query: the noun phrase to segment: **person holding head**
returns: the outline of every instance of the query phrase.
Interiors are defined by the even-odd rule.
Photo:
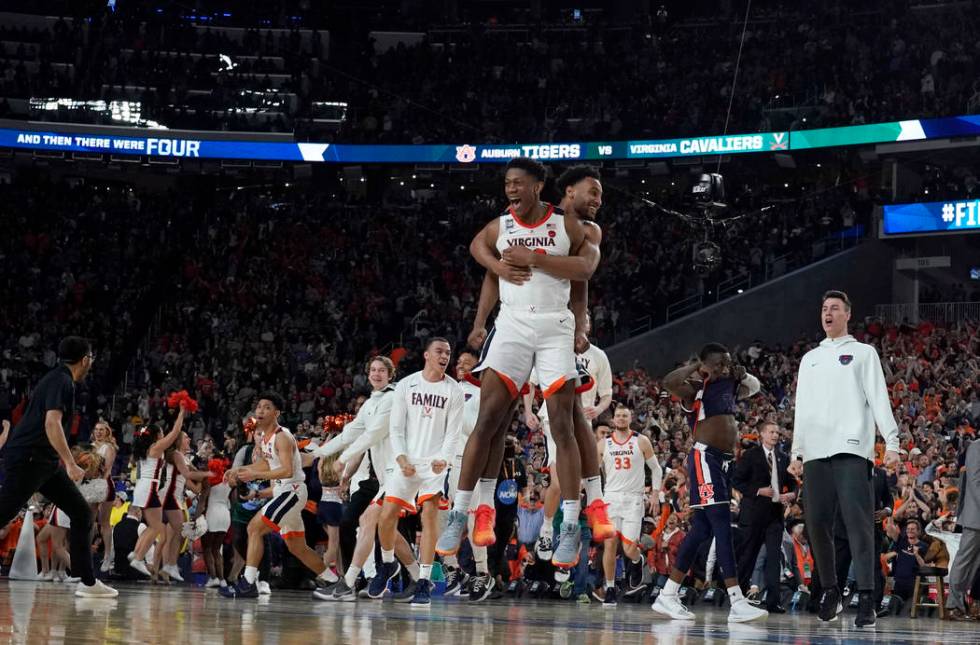
[[[464,395],[460,385],[446,374],[452,352],[450,343],[445,338],[435,337],[428,340],[424,354],[425,364],[423,369],[402,379],[394,390],[389,427],[393,468],[385,483],[385,493],[378,531],[383,565],[377,574],[386,582],[396,574],[395,550],[398,518],[402,509],[412,514],[421,509],[422,531],[419,553],[420,577],[411,604],[415,607],[429,607],[431,600],[431,574],[437,540],[439,503],[448,486],[449,467],[455,455],[456,446],[463,427]]]
[[[70,518],[70,550],[73,573],[80,579],[74,595],[92,598],[112,598],[119,593],[94,577],[91,548],[92,511],[74,482],[80,481],[86,473],[76,462],[68,446],[67,437],[75,411],[75,383],[81,382],[92,367],[95,357],[88,339],[70,335],[60,342],[58,349],[60,364],[48,372],[34,388],[22,419],[10,430],[5,449],[6,478],[0,493],[0,526],[4,526],[14,518],[35,492],[41,492]]]
[[[737,400],[753,396],[761,389],[758,379],[733,363],[731,355],[726,347],[717,343],[708,343],[699,352],[698,359],[671,372],[663,380],[664,387],[680,399],[689,416],[694,443],[687,456],[690,507],[694,510],[690,522],[691,528],[679,550],[668,580],[652,607],[655,612],[675,620],[694,620],[694,615],[680,601],[679,590],[698,553],[704,545],[713,539],[717,558],[731,604],[728,622],[746,622],[768,616],[768,612],[751,605],[744,596],[738,582],[732,532],[730,464],[733,459],[738,430],[735,415]]]
[[[839,510],[845,525],[855,570],[859,603],[855,626],[872,628],[876,621],[874,602],[875,574],[873,465],[875,457],[875,427],[885,440],[885,467],[898,465],[899,436],[878,354],[873,346],[861,343],[848,333],[848,323],[851,317],[851,302],[843,291],[827,291],[822,298],[821,323],[827,338],[801,358],[797,383],[793,440],[789,472],[805,480],[805,518],[822,589],[819,619],[832,622],[843,609],[838,588],[834,532],[835,521]]]
[[[245,570],[237,585],[219,588],[219,595],[230,598],[259,598],[257,582],[264,549],[264,536],[273,531],[279,532],[290,553],[317,575],[315,582],[322,589],[331,585],[326,578],[327,567],[320,556],[306,544],[305,525],[301,514],[307,502],[307,490],[300,452],[296,440],[289,430],[279,425],[278,420],[284,405],[282,397],[275,392],[266,392],[259,395],[254,414],[257,448],[253,453],[253,463],[226,471],[224,480],[231,485],[256,480],[269,480],[272,486],[272,497],[248,523],[248,537]]]

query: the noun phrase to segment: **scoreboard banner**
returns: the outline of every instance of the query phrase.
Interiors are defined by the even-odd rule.
[[[980,231],[980,200],[956,200],[941,202],[915,203],[888,205],[883,206],[883,231],[885,235],[892,235],[934,233],[975,232]]]
[[[976,115],[786,132],[770,132],[653,140],[590,142],[493,144],[470,143],[402,145],[360,145],[350,144],[279,142],[251,139],[243,132],[241,139],[215,138],[215,133],[137,129],[122,137],[118,127],[99,131],[98,126],[85,127],[85,133],[57,131],[58,124],[30,124],[27,128],[52,127],[51,131],[34,129],[0,128],[0,148],[193,159],[255,160],[290,162],[348,163],[435,163],[446,164],[505,163],[513,157],[526,156],[540,160],[565,162],[643,159],[662,159],[787,151],[960,136],[980,135],[980,115]]]

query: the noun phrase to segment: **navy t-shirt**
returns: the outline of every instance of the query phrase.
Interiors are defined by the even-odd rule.
[[[915,574],[919,567],[917,560],[914,555],[908,553],[907,550],[911,546],[906,535],[902,534],[899,538],[894,548],[897,553],[892,569],[892,573],[895,578],[912,578]],[[921,557],[925,556],[928,546],[920,539],[916,546],[916,550]]]
[[[47,410],[61,410],[63,414],[62,419],[62,428],[67,439],[74,413],[75,403],[75,390],[73,378],[67,366],[62,365],[49,371],[38,383],[31,394],[24,415],[16,426],[11,429],[6,448],[7,458],[17,453],[32,452],[36,455],[48,457],[56,461],[59,457],[47,438],[45,430],[45,421]]]

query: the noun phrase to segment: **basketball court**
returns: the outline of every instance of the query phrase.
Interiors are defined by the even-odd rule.
[[[696,606],[698,621],[688,624],[657,619],[646,605],[621,605],[615,610],[604,609],[598,602],[587,606],[572,602],[544,601],[516,603],[506,600],[471,605],[462,601],[435,599],[429,610],[415,610],[392,602],[314,603],[308,593],[279,591],[258,600],[225,600],[213,590],[119,584],[120,596],[114,600],[81,600],[72,594],[74,586],[49,583],[9,582],[0,585],[0,641],[18,643],[244,643],[248,644],[373,643],[450,645],[598,643],[602,645],[732,643],[978,643],[980,628],[975,624],[942,622],[934,618],[891,617],[880,619],[875,630],[855,630],[852,612],[832,625],[821,625],[812,614],[789,614],[771,617],[768,622],[734,625],[726,623],[728,609]]]

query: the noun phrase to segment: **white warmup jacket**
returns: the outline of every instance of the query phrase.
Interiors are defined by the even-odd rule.
[[[851,335],[836,339],[826,339],[804,356],[800,363],[796,395],[793,443],[791,451],[792,458],[802,457],[804,462],[844,453],[857,455],[874,462],[875,427],[885,440],[887,450],[899,451],[899,437],[878,354],[873,346],[857,342]]]
[[[383,429],[386,435],[393,400],[394,386],[390,385],[381,390],[373,391],[371,395],[362,405],[354,419],[343,427],[342,432],[314,451],[317,456],[326,457],[345,450],[360,437],[371,432]],[[363,481],[369,478],[369,462],[365,458],[351,479],[349,492],[354,493]],[[387,452],[379,455],[372,451],[371,460],[379,477],[387,466],[388,457]],[[350,457],[350,455],[342,455],[340,460],[346,464],[345,456]]]

